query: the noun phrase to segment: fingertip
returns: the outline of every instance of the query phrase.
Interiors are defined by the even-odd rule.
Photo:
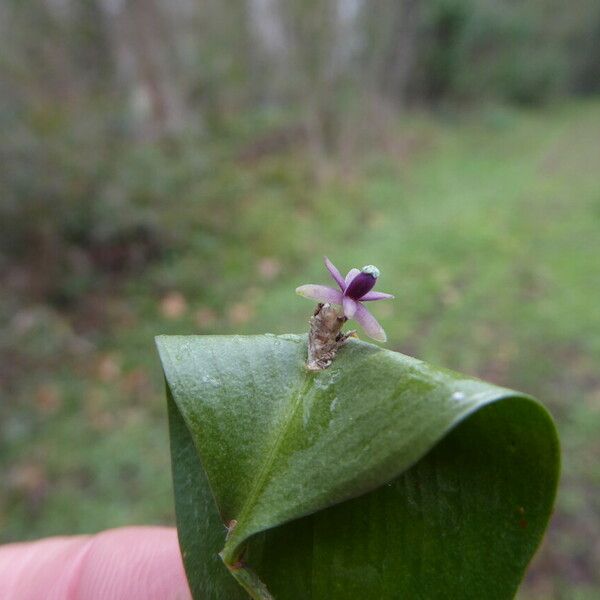
[[[162,527],[128,527],[103,532],[94,537],[93,542],[82,565],[78,585],[79,599],[91,598],[98,600],[192,600],[184,570],[175,529]]]
[[[30,543],[8,545],[0,548],[0,599],[5,600],[65,600],[192,600],[180,555],[176,529],[162,527],[127,527],[105,531],[95,535],[48,539]]]

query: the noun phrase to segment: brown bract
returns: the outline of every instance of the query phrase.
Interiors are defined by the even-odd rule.
[[[350,337],[354,335],[354,331],[344,334],[341,333],[341,328],[348,319],[340,314],[328,303],[319,303],[309,321],[310,325],[308,344],[308,351],[307,368],[312,371],[317,371],[325,369],[330,366],[336,355],[338,350],[345,342]]]

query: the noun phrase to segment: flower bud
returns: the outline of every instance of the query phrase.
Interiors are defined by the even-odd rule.
[[[344,295],[345,295],[355,300],[358,300],[373,288],[379,274],[379,270],[371,265],[368,265],[362,269],[360,273],[356,275],[346,289]]]

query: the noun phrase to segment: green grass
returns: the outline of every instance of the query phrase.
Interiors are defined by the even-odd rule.
[[[563,443],[563,476],[553,526],[529,574],[522,599],[587,599],[600,594],[600,551],[595,540],[600,539],[600,437],[600,309],[600,102],[555,107],[541,112],[521,113],[498,110],[444,122],[420,117],[406,118],[388,135],[407,142],[407,152],[367,155],[363,167],[317,187],[301,155],[266,156],[249,166],[226,157],[215,169],[204,172],[195,191],[164,206],[164,234],[180,240],[176,248],[113,296],[101,298],[107,322],[91,336],[79,336],[64,316],[45,315],[36,338],[33,325],[12,342],[31,346],[30,354],[67,356],[52,368],[22,376],[5,404],[0,465],[0,541],[96,530],[131,523],[173,523],[166,417],[161,380],[152,337],[159,333],[295,332],[304,330],[312,305],[292,291],[299,283],[328,283],[321,256],[326,253],[342,270],[372,262],[382,270],[379,288],[396,294],[396,301],[372,306],[388,333],[390,348],[536,395],[548,405],[558,421]]]

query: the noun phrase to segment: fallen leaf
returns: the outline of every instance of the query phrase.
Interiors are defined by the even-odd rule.
[[[180,292],[174,291],[167,294],[161,301],[160,306],[160,310],[163,316],[169,319],[177,319],[182,317],[186,313],[188,306],[185,297]]]
[[[118,378],[121,372],[121,362],[119,356],[116,354],[106,354],[101,356],[97,365],[97,375],[100,380],[106,382],[111,382]]]
[[[37,388],[35,396],[36,405],[39,411],[44,414],[51,414],[56,412],[62,405],[63,400],[59,389],[56,385],[49,383],[41,385]]]
[[[151,383],[147,372],[142,368],[136,368],[124,377],[122,383],[122,388],[125,394],[139,397],[143,397],[148,395],[151,391]]]
[[[43,493],[46,487],[48,482],[45,471],[41,465],[36,463],[26,463],[14,467],[9,474],[9,482],[11,487],[17,491],[29,495],[37,495]]]
[[[217,320],[217,316],[216,312],[212,309],[207,307],[202,307],[196,311],[195,316],[195,321],[198,327],[203,328],[211,327]]]
[[[236,325],[240,325],[246,323],[251,320],[254,315],[254,311],[253,307],[248,304],[242,303],[236,303],[229,308],[228,313],[228,318],[231,323]]]
[[[261,259],[258,263],[257,268],[258,272],[263,280],[270,281],[276,278],[280,273],[282,267],[280,261],[275,258],[271,257],[266,257]]]

